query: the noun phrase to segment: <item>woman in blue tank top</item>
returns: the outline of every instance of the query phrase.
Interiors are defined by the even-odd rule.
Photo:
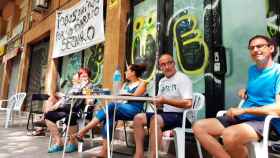
[[[116,108],[115,119],[116,120],[133,120],[133,119],[136,114],[141,112],[143,108],[143,102],[132,101],[129,101],[125,102],[113,102],[108,104],[109,121],[108,122],[106,120],[106,116],[105,107],[98,111],[96,115],[92,120],[91,122],[87,124],[87,126],[81,129],[76,135],[77,137],[81,139],[89,130],[95,127],[100,123],[103,123],[102,133],[103,141],[102,150],[99,155],[101,157],[106,157],[107,151],[107,138],[106,123],[108,123],[109,122],[109,127],[110,131],[109,135],[111,140],[112,134],[113,120],[114,108]],[[130,65],[125,73],[126,77],[126,81],[124,83],[120,92],[120,94],[134,96],[144,96],[146,93],[146,87],[147,83],[143,80],[140,77],[145,70],[146,70],[146,65],[141,65],[133,64],[131,65]]]

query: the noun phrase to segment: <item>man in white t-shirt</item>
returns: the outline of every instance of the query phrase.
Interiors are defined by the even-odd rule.
[[[163,106],[163,112],[158,113],[157,117],[158,125],[158,143],[160,144],[162,137],[162,131],[169,130],[182,125],[182,117],[184,109],[192,107],[192,82],[187,76],[180,72],[176,70],[174,61],[172,55],[166,53],[160,56],[159,63],[160,68],[164,74],[164,78],[161,79],[159,83],[159,87],[157,99],[155,103],[157,107]],[[144,158],[144,151],[143,147],[144,139],[144,126],[147,125],[150,127],[150,145],[151,157],[156,157],[155,126],[155,117],[153,113],[142,113],[134,116],[134,133],[136,148],[135,158]],[[191,127],[190,122],[187,126]]]

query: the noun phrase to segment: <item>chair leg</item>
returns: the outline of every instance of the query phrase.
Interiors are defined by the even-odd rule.
[[[78,144],[78,152],[83,152],[83,142],[79,141]]]
[[[91,146],[93,146],[93,141],[92,141],[94,137],[94,128],[92,128],[89,133],[89,138],[91,141],[90,140]]]
[[[94,128],[92,128],[90,134],[90,139],[93,139],[94,137]]]
[[[268,158],[269,153],[268,152],[268,146],[264,146],[262,142],[251,142],[247,145],[249,156],[247,157],[252,158]]]
[[[201,146],[198,140],[195,138],[197,147],[197,151],[199,156],[199,158],[203,158],[203,156]]]
[[[31,113],[29,113],[26,127],[26,130],[29,131],[34,129],[33,120],[33,114]],[[30,125],[31,123],[31,127],[30,129]]]
[[[32,114],[31,120],[32,130],[34,129],[34,115]]]
[[[136,146],[130,145],[129,146],[128,137],[128,136],[126,128],[126,123],[123,119],[124,129],[125,138],[126,146],[129,148],[133,148]]]
[[[28,132],[30,130],[29,127],[31,116],[33,114],[29,113],[28,119],[27,121],[27,125],[26,128]]]
[[[125,121],[123,121],[124,129],[125,138],[126,146],[129,147],[127,136],[126,128],[126,124]]]
[[[11,110],[9,109],[7,109],[6,114],[5,127],[5,128],[9,128],[8,127],[9,122],[11,122],[10,118],[11,120]]]
[[[10,114],[10,119],[11,125],[14,125],[14,118],[16,114],[12,111],[10,112],[11,116]]]
[[[174,142],[176,150],[176,158],[185,158],[185,130],[181,128],[175,128],[174,131],[175,131]]]

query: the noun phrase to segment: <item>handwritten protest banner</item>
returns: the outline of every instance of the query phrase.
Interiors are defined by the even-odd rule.
[[[82,0],[71,8],[67,9],[68,10],[57,11],[56,15],[55,34],[54,38],[53,58],[55,58],[63,56],[80,51],[91,46],[99,43],[105,41],[104,32],[103,9],[103,0]]]

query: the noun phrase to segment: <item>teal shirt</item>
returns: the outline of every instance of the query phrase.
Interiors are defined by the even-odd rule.
[[[249,69],[248,75],[247,94],[247,99],[243,105],[242,104],[242,108],[260,107],[262,106],[275,105],[276,99],[276,95],[279,94],[280,90],[280,65],[276,63],[275,62],[272,66],[264,69],[260,69],[255,65],[251,66]],[[259,116],[248,114],[243,114],[238,117],[242,120],[256,120],[261,121],[265,119],[265,116]],[[276,123],[278,128],[279,126],[279,132],[280,130],[280,124],[273,122],[276,126]]]

